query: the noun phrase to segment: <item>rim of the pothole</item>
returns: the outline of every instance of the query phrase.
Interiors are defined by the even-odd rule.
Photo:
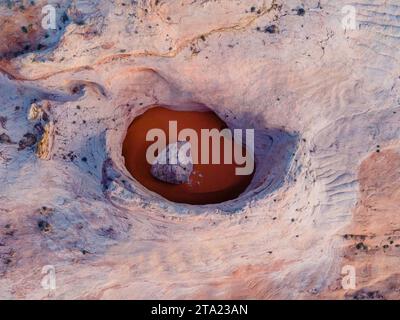
[[[106,195],[113,204],[128,210],[140,207],[150,211],[160,209],[172,213],[235,213],[243,211],[249,204],[265,198],[283,185],[286,180],[287,173],[299,138],[296,134],[287,132],[282,129],[254,127],[255,131],[255,173],[250,183],[245,190],[236,198],[218,203],[204,204],[191,204],[174,202],[165,198],[161,195],[148,189],[135,179],[125,166],[124,159],[122,155],[122,145],[130,125],[134,119],[153,107],[162,106],[179,111],[209,110],[215,113],[224,121],[230,129],[243,128],[243,123],[239,123],[240,116],[227,118],[232,114],[228,111],[218,110],[200,103],[193,102],[179,106],[160,104],[151,104],[131,111],[123,126],[119,130],[107,132],[106,141],[108,152],[108,157],[103,166],[103,188]]]

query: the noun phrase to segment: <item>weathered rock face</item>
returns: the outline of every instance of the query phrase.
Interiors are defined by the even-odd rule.
[[[360,0],[353,4],[356,14],[355,29],[344,28],[342,9],[349,1],[286,0],[152,1],[58,1],[57,30],[41,30],[41,7],[49,2],[37,0],[31,7],[9,6],[0,1],[0,274],[0,298],[196,298],[399,298],[398,258],[400,253],[399,212],[400,97],[399,61],[400,31],[398,24],[400,8],[397,0],[380,1]],[[205,105],[214,111],[231,127],[265,129],[263,143],[255,142],[257,171],[249,193],[230,202],[204,206],[187,206],[167,202],[146,190],[129,175],[123,163],[121,145],[129,124],[148,107],[154,104],[197,108]],[[55,266],[57,289],[49,292],[41,286],[42,267]],[[47,122],[42,128],[36,113],[27,119],[31,104],[49,105]],[[343,266],[354,268],[356,287],[342,287]]]
[[[151,167],[151,174],[156,178],[162,181],[173,184],[180,184],[189,182],[190,176],[193,170],[193,160],[191,154],[191,146],[189,142],[179,141],[174,143],[168,144],[164,150],[160,153],[155,161]]]

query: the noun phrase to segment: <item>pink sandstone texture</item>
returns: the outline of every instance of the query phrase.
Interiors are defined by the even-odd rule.
[[[400,7],[397,0],[359,0],[352,3],[356,13],[356,29],[343,28],[345,1],[311,0],[222,0],[50,1],[57,10],[57,29],[48,31],[42,27],[42,9],[49,1],[36,0],[33,5],[22,1],[0,2],[0,202],[0,299],[361,299],[400,299],[400,275],[398,264],[400,253]],[[199,206],[172,203],[149,191],[135,181],[125,168],[121,150],[126,131],[133,119],[153,105],[166,105],[176,108],[200,109],[205,106],[216,112],[231,128],[256,128],[255,154],[257,171],[247,191],[236,199],[218,204]],[[56,277],[56,289],[42,287],[44,266],[53,266]],[[356,284],[351,289],[343,286],[344,266],[355,268]]]

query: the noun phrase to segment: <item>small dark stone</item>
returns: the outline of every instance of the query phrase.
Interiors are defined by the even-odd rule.
[[[383,300],[386,298],[378,291],[368,291],[365,289],[361,289],[353,294],[352,297],[355,300]]]
[[[19,146],[18,150],[22,150],[28,147],[30,147],[36,144],[37,140],[36,136],[34,134],[30,133],[26,133],[23,137],[19,142]]]
[[[35,132],[39,135],[42,135],[44,133],[44,129],[42,124],[39,122],[35,124],[34,127]]]
[[[107,227],[109,228],[101,228],[99,231],[99,235],[105,237],[112,239],[116,239],[117,238],[117,234],[115,230],[111,227]]]
[[[4,129],[6,128],[7,118],[7,117],[0,116],[0,126]]]
[[[359,250],[367,250],[367,246],[363,243],[361,242],[357,244],[356,245],[356,249]]]
[[[11,139],[7,134],[3,133],[1,134],[0,135],[0,143],[10,144],[12,143]]]
[[[44,232],[48,232],[51,231],[51,226],[47,221],[43,220],[39,220],[38,222],[38,226],[40,230],[40,231]]]
[[[43,110],[42,116],[43,117],[41,117],[43,121],[48,122],[49,121],[49,117],[47,113],[44,111]]]
[[[272,34],[277,32],[278,30],[277,26],[275,25],[269,25],[271,26],[267,26],[264,31],[267,33],[271,33]]]
[[[66,12],[64,12],[62,16],[62,21],[64,24],[69,21],[69,18]]]
[[[306,15],[305,14],[305,12],[304,8],[298,8],[297,11],[297,15],[302,16]]]

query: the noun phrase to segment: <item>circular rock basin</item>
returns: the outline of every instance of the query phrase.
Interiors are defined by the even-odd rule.
[[[219,150],[221,157],[219,163],[212,163],[213,152],[219,149],[213,149],[213,142],[209,137],[209,164],[202,162],[202,146],[204,142],[201,136],[201,129],[213,129],[222,130],[228,127],[213,111],[179,111],[160,106],[156,106],[149,109],[134,119],[127,132],[122,151],[125,161],[125,166],[132,176],[145,187],[171,201],[179,203],[198,204],[206,204],[219,203],[236,198],[246,190],[254,175],[254,169],[248,175],[238,175],[236,169],[243,168],[245,164],[238,165],[233,154],[234,147],[232,147],[232,164],[225,160],[224,147],[227,140],[220,138]],[[167,145],[176,141],[170,141],[169,132],[171,121],[176,121],[178,134],[183,129],[193,129],[197,134],[199,141],[197,150],[199,162],[193,164],[193,170],[187,183],[173,184],[158,180],[151,173],[151,164],[146,157],[147,149],[158,140],[146,141],[146,136],[151,129],[160,129],[165,132]],[[239,149],[245,156],[248,149],[242,144]]]

